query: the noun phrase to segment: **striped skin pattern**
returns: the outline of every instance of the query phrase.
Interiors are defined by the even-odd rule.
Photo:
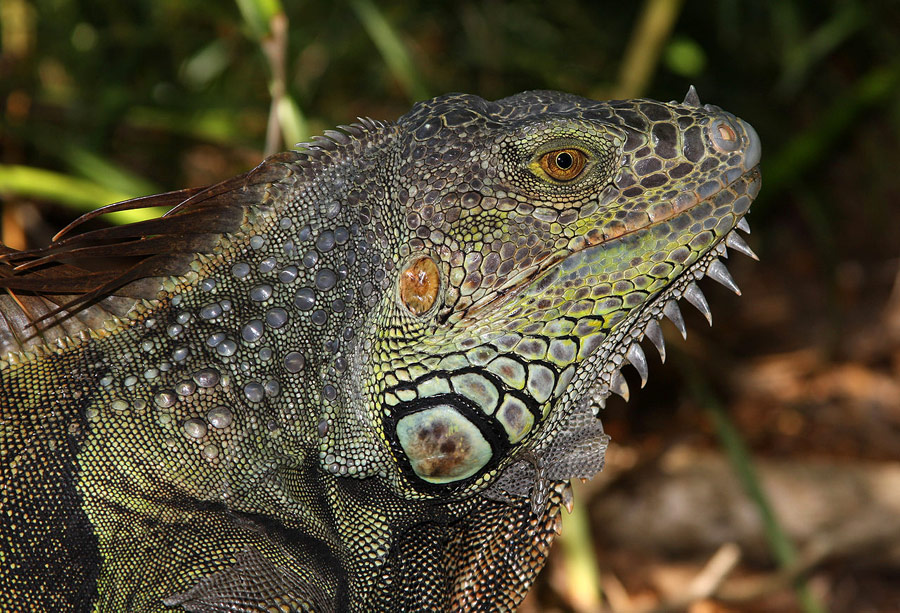
[[[628,394],[620,368],[631,362],[645,381],[648,364],[639,343],[645,336],[664,352],[658,320],[665,315],[684,329],[676,301],[682,298],[710,313],[696,282],[705,275],[738,290],[721,261],[727,247],[753,255],[736,231],[749,229],[743,217],[759,189],[759,138],[747,123],[699,100],[692,87],[683,103],[642,100],[596,102],[557,92],[528,92],[494,102],[458,93],[420,103],[395,123],[361,120],[266,161],[252,173],[187,198],[177,211],[238,210],[234,224],[197,229],[212,236],[176,275],[175,263],[140,282],[151,298],[133,298],[136,280],[58,324],[27,340],[21,303],[0,302],[0,347],[9,352],[0,364],[0,606],[3,610],[192,611],[300,611],[514,610],[531,585],[559,528],[561,509],[573,503],[567,480],[599,472],[608,440],[595,414],[610,393]],[[21,288],[8,270],[0,285]],[[144,240],[165,232],[166,217]]]

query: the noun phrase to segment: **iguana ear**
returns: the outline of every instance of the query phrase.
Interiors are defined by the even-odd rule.
[[[295,168],[290,165],[304,155],[296,152],[287,152],[270,157],[252,171],[212,186],[143,197],[111,205],[88,213],[59,233],[48,247],[21,252],[0,246],[0,289],[5,289],[9,296],[0,296],[0,357],[101,328],[111,317],[124,315],[141,298],[157,298],[162,278],[186,274],[197,254],[212,254],[223,235],[236,233],[252,219],[253,209],[264,207],[274,195],[272,188],[291,175]],[[159,206],[172,208],[161,218],[69,235],[72,229],[88,220],[113,211],[139,209]],[[126,300],[110,300],[114,295]]]

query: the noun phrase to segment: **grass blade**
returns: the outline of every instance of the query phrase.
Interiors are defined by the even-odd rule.
[[[419,74],[405,45],[396,31],[391,25],[377,6],[370,0],[350,0],[350,4],[388,66],[392,74],[404,90],[412,102],[429,98],[428,92]]]
[[[757,475],[751,456],[740,434],[725,410],[701,377],[692,363],[688,362],[687,356],[682,356],[682,370],[692,394],[705,409],[714,426],[716,433],[734,471],[748,496],[755,506],[761,518],[766,539],[773,556],[780,569],[787,569],[795,563],[797,555],[794,545],[781,525]],[[802,610],[806,613],[824,613],[826,609],[811,592],[805,582],[801,580],[794,587]]]
[[[0,194],[15,194],[19,196],[44,199],[64,204],[76,210],[85,212],[106,204],[120,201],[143,195],[108,188],[95,182],[52,171],[19,165],[0,165]],[[164,209],[153,208],[140,210],[111,213],[106,217],[111,223],[122,224],[153,218],[166,211]]]

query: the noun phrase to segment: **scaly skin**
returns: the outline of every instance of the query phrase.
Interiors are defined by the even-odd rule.
[[[680,323],[675,300],[683,296],[708,313],[695,281],[706,274],[733,286],[718,258],[728,245],[751,254],[735,230],[759,189],[759,141],[751,126],[716,107],[701,106],[692,89],[682,104],[643,100],[596,102],[556,92],[529,92],[494,102],[458,93],[418,104],[395,124],[365,120],[266,161],[256,171],[204,194],[224,210],[238,210],[232,226],[209,227],[187,271],[166,260],[148,281],[152,299],[106,298],[37,338],[23,341],[23,315],[12,301],[0,302],[9,335],[0,334],[0,347],[12,352],[0,364],[0,434],[2,457],[0,520],[0,607],[5,609],[126,611],[311,610],[321,611],[512,610],[521,600],[545,561],[563,506],[572,504],[568,479],[591,476],[601,468],[607,439],[594,412],[611,391],[628,395],[619,369],[628,360],[646,377],[646,362],[638,344],[645,334],[663,350],[657,321],[664,313]],[[26,292],[7,267],[0,284]],[[52,299],[37,291],[30,305],[52,305]],[[203,198],[189,199],[179,210],[196,210]]]

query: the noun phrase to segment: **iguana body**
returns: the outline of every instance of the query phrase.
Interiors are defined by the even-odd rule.
[[[316,139],[303,150],[274,156],[246,175],[213,187],[142,199],[135,205],[178,204],[160,220],[66,237],[36,254],[10,253],[0,268],[0,285],[12,289],[18,301],[0,299],[0,423],[0,608],[5,610],[192,611],[314,610],[318,611],[511,610],[520,602],[546,558],[574,477],[590,477],[601,468],[607,439],[594,412],[609,392],[627,393],[619,368],[630,360],[644,378],[647,365],[637,343],[646,334],[662,348],[657,320],[664,312],[680,323],[675,300],[683,296],[705,308],[694,281],[706,274],[731,284],[718,259],[727,245],[750,252],[735,230],[759,189],[759,141],[752,127],[715,107],[701,106],[693,89],[682,104],[643,100],[598,102],[552,92],[530,92],[495,102],[454,94],[419,104],[394,124],[365,120]],[[43,319],[39,337],[27,325],[61,304],[72,317]],[[130,258],[122,268],[97,267],[96,258],[120,254]]]

